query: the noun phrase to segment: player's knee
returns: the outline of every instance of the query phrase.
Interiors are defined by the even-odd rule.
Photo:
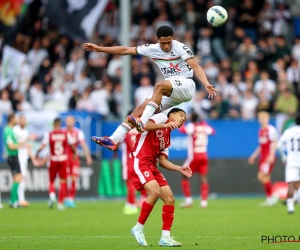
[[[169,194],[171,195],[167,195],[167,197],[165,197],[164,201],[165,205],[175,205],[175,198],[173,194]]]

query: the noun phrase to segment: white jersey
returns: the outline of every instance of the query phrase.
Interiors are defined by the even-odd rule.
[[[295,126],[285,130],[278,143],[278,147],[281,151],[282,152],[286,149],[287,155],[286,167],[300,167],[300,126]]]
[[[182,43],[181,43],[173,39],[172,44],[172,48],[169,53],[165,53],[165,52],[161,50],[159,43],[153,44],[148,44],[140,46],[136,48],[138,54],[149,57],[155,62],[166,79],[170,79],[187,78],[193,77],[193,71],[191,67],[186,63],[186,60],[194,57],[194,56],[190,49]]]
[[[17,125],[13,127],[13,130],[16,136],[18,143],[27,143],[29,139],[29,133],[27,129],[26,128],[22,128],[18,125]],[[18,151],[19,158],[28,160],[29,154],[28,156],[28,151],[26,147],[20,147]]]

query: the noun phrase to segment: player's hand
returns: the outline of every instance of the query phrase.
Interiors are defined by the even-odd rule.
[[[91,157],[87,157],[86,159],[86,163],[88,166],[92,165],[93,161]]]
[[[269,164],[273,163],[275,160],[275,156],[273,155],[269,155],[266,160]]]
[[[185,166],[181,167],[179,171],[184,175],[189,178],[192,177],[192,172],[189,166]]]
[[[165,124],[165,128],[169,128],[173,130],[173,129],[177,129],[179,126],[180,125],[176,122],[167,122],[169,123]]]
[[[205,83],[205,88],[208,93],[208,98],[212,98],[216,96],[217,96],[217,89],[212,85],[208,83],[206,85]]]
[[[96,44],[90,43],[85,43],[82,47],[84,50],[88,51],[92,51],[97,52],[98,50],[98,46]]]
[[[248,163],[252,165],[254,164],[256,159],[255,158],[254,156],[250,156],[248,160]]]

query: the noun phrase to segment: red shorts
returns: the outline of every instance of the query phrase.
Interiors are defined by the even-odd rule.
[[[49,178],[50,182],[54,182],[55,178],[56,178],[57,174],[59,175],[60,179],[66,179],[67,177],[67,161],[58,162],[50,161],[49,174]]]
[[[80,172],[79,170],[80,164],[80,159],[78,158],[72,159],[73,156],[69,156],[67,172],[68,172],[68,175],[73,176],[79,176]]]
[[[274,167],[275,163],[276,162],[269,164],[271,163],[264,162],[266,161],[260,161],[258,167],[258,172],[260,172],[266,174],[271,174],[271,173]]]
[[[129,169],[129,176],[133,183],[137,191],[138,190],[139,191],[144,189],[144,185],[150,181],[152,180],[156,180],[159,186],[164,186],[169,185],[167,181],[154,164],[148,161],[143,160],[136,158],[132,158],[134,159],[133,164],[128,165]]]
[[[208,171],[208,160],[207,158],[204,158],[200,159],[195,159],[190,162],[189,166],[191,169],[193,173],[197,173],[201,175],[207,175]]]

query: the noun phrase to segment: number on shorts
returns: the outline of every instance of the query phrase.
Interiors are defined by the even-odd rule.
[[[54,154],[57,155],[62,155],[64,151],[63,142],[61,141],[56,141],[54,145]]]

